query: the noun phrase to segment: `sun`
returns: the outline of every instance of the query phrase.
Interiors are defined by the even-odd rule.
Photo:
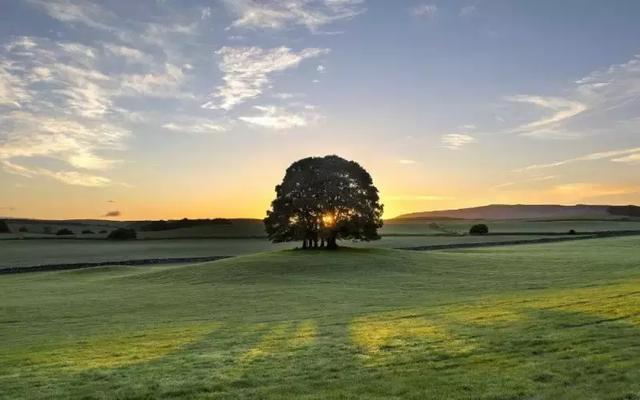
[[[334,214],[325,214],[322,216],[322,220],[325,226],[333,226],[335,223],[335,217],[332,215]]]

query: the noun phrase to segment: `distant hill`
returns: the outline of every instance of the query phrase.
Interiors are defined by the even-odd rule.
[[[485,206],[450,210],[420,212],[400,215],[395,219],[435,219],[446,218],[469,219],[517,219],[540,218],[556,219],[577,218],[618,218],[626,216],[633,216],[638,207],[634,206],[585,205],[575,205],[571,206],[555,205],[508,205],[497,204]]]

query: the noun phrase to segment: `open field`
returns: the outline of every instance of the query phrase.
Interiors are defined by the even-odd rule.
[[[640,230],[640,219],[578,219],[556,220],[538,219],[516,220],[427,220],[423,221],[413,220],[402,222],[402,220],[393,220],[386,224],[381,231],[383,235],[406,234],[439,234],[445,232],[463,234],[468,232],[470,226],[479,223],[487,224],[491,233],[505,234],[522,233],[536,234],[551,233],[567,233],[572,229],[578,232],[595,232],[629,230]],[[440,228],[435,228],[435,224]]]
[[[126,241],[122,242],[102,240],[62,239],[0,240],[0,267],[21,267],[56,264],[89,263],[95,262],[171,258],[221,256],[231,256],[294,248],[301,243],[289,243],[273,244],[264,238],[256,239],[174,239]],[[367,242],[344,242],[340,245],[359,247],[405,248],[410,247],[466,243],[500,242],[516,240],[535,240],[548,236],[536,235],[493,235],[488,237],[478,236],[389,236],[377,241]]]
[[[640,391],[640,237],[632,237],[458,251],[419,252],[382,249],[343,249],[336,252],[280,251],[250,255],[204,264],[140,268],[116,267],[0,276],[0,398],[255,398],[352,398],[527,399],[532,398],[595,399],[639,399]]]

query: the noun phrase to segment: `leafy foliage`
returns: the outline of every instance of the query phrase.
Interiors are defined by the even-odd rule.
[[[0,233],[9,233],[11,232],[8,225],[5,220],[0,220]]]
[[[69,229],[65,228],[58,230],[56,234],[57,235],[59,236],[72,235],[75,233]]]
[[[489,233],[489,229],[487,225],[485,224],[475,224],[477,225],[473,225],[468,232],[472,235],[484,235]]]
[[[137,238],[136,230],[132,229],[122,228],[118,228],[109,233],[109,234],[106,239],[113,240],[133,240]]]
[[[322,157],[310,157],[294,162],[287,170],[282,183],[275,188],[277,196],[273,201],[264,221],[268,237],[275,242],[303,240],[303,247],[317,247],[319,241],[321,247],[326,242],[328,248],[335,248],[337,239],[370,240],[380,239],[376,229],[382,227],[383,206],[379,202],[378,190],[373,184],[372,179],[368,172],[356,162],[346,160],[334,155]]]

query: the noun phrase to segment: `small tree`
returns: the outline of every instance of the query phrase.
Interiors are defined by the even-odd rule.
[[[107,237],[108,240],[135,240],[137,237],[136,231],[133,229],[122,228],[118,228],[109,233]]]
[[[489,229],[487,225],[485,224],[475,224],[477,225],[473,225],[468,232],[472,235],[485,235],[489,233]]]
[[[56,234],[57,235],[59,236],[72,235],[75,233],[69,229],[65,228],[61,228],[63,229],[58,230]]]
[[[337,248],[337,239],[370,240],[380,239],[376,230],[382,226],[383,205],[379,203],[378,189],[373,185],[372,179],[368,172],[354,161],[349,161],[334,155],[322,157],[310,157],[294,162],[287,170],[281,184],[276,187],[276,197],[273,201],[264,221],[268,237],[274,242],[301,240],[304,248],[317,247]]]
[[[10,233],[11,231],[9,228],[8,224],[4,220],[0,220],[0,233]]]

